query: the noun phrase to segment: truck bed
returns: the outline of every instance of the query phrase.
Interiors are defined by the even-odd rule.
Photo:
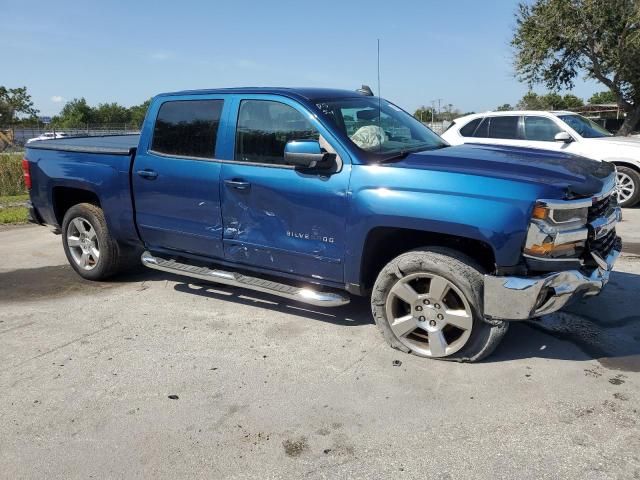
[[[84,137],[73,137],[57,139],[35,141],[26,145],[26,149],[33,149],[52,150],[76,152],[105,154],[116,155],[130,155],[138,145],[140,134],[126,134],[124,135],[88,136]]]

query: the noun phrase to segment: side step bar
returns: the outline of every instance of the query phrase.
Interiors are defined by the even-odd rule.
[[[187,276],[207,281],[249,289],[282,297],[292,300],[316,306],[327,307],[335,307],[344,305],[349,303],[350,299],[348,295],[338,292],[329,292],[317,291],[310,288],[301,288],[245,275],[237,273],[186,264],[153,256],[150,252],[146,251],[141,256],[142,264],[146,267],[179,275]]]

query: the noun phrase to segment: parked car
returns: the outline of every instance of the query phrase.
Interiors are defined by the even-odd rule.
[[[61,132],[47,132],[38,136],[27,140],[26,143],[31,143],[37,141],[57,139],[66,138],[68,137],[68,134]]]
[[[537,111],[508,111],[468,115],[457,119],[442,136],[449,143],[453,145],[468,143],[494,144],[538,148],[565,152],[583,156],[597,160],[605,160],[617,165],[618,193],[621,206],[632,207],[640,201],[640,138],[614,136],[596,123],[578,114],[562,111],[553,112]]]
[[[35,223],[50,225],[60,233],[69,263],[82,278],[102,281],[135,261],[157,270],[249,289],[321,307],[344,306],[352,295],[369,296],[374,319],[390,346],[424,357],[474,361],[488,356],[505,334],[510,320],[525,320],[555,311],[574,299],[600,293],[622,248],[615,229],[620,214],[615,193],[615,166],[563,153],[504,146],[451,146],[403,110],[388,101],[350,91],[322,89],[246,88],[179,92],[154,97],[140,135],[75,138],[29,143],[23,165],[31,199],[30,216]]]

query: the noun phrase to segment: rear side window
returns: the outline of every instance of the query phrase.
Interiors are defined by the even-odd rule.
[[[474,136],[474,133],[482,120],[482,118],[476,118],[468,123],[460,129],[460,134],[465,137],[470,137]]]
[[[237,127],[235,160],[254,163],[284,165],[284,151],[286,143],[292,140],[319,139],[319,133],[303,115],[295,109],[285,104],[276,101],[254,100],[243,100],[240,104]]]
[[[181,156],[214,159],[216,140],[224,100],[188,100],[186,101],[171,101],[163,103],[159,111],[155,124],[151,149],[155,152],[175,156]]]
[[[526,140],[541,141],[555,141],[555,135],[561,131],[560,129],[553,120],[544,117],[532,116],[526,116],[524,119],[524,131]]]
[[[489,132],[488,138],[505,139],[519,139],[518,130],[518,126],[519,116],[505,116],[503,117],[490,117]]]

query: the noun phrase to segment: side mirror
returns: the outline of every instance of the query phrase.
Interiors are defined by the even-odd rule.
[[[291,140],[285,145],[284,158],[286,164],[293,165],[300,168],[309,169],[327,168],[332,165],[336,157],[334,153],[323,152],[317,140]]]
[[[565,143],[570,143],[574,141],[570,134],[566,132],[563,131],[558,133],[554,136],[555,141]]]

